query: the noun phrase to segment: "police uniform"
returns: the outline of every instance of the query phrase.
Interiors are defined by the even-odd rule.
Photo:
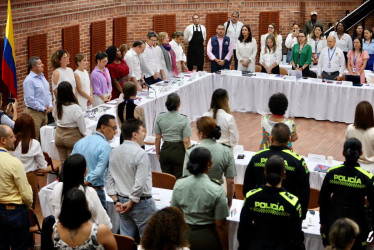
[[[272,155],[278,155],[284,159],[286,170],[286,179],[282,182],[282,186],[287,190],[298,197],[302,207],[303,219],[305,219],[308,207],[310,190],[309,177],[309,171],[303,158],[290,150],[287,146],[271,146],[268,148],[260,151],[253,156],[246,170],[243,185],[243,193],[246,197],[247,192],[255,188],[257,188],[266,183],[264,172],[264,168],[267,161]]]
[[[183,211],[186,223],[189,225],[188,231],[186,233],[187,240],[189,241],[191,250],[211,250],[222,249],[221,243],[215,226],[215,221],[224,219],[229,215],[228,206],[225,193],[219,182],[211,181],[207,174],[198,174],[179,179],[176,183],[174,187],[171,205],[179,208]]]
[[[191,137],[191,129],[190,124],[186,116],[178,113],[178,111],[170,111],[166,113],[162,113],[158,115],[155,122],[155,126],[154,130],[155,134],[161,134],[164,142],[161,149],[160,154],[160,163],[162,171],[173,175],[177,178],[180,178],[182,175],[182,171],[185,153],[185,149],[183,141],[183,138],[187,138]]]
[[[191,175],[187,169],[187,164],[189,160],[191,152],[198,147],[202,147],[206,148],[211,152],[213,164],[211,168],[208,173],[209,177],[214,180],[218,180],[222,185],[224,182],[222,177],[224,173],[226,178],[233,178],[237,175],[236,170],[234,157],[230,146],[216,142],[214,139],[204,139],[200,144],[190,147],[186,152],[184,162],[183,172],[183,176]]]
[[[373,221],[374,189],[374,180],[372,174],[362,169],[358,163],[356,163],[355,167],[347,166],[344,164],[331,168],[326,175],[322,185],[319,198],[320,210],[320,224],[325,226],[323,241],[324,245],[328,245],[328,235],[329,229],[335,220],[339,218],[346,217],[350,218],[356,222],[360,228],[360,234],[356,239],[353,249],[366,249],[366,238],[368,234],[370,226],[374,225]],[[370,208],[365,208],[365,198],[366,196],[370,204]],[[371,221],[367,219],[367,214],[370,214]]]
[[[262,185],[260,188],[254,189],[247,193],[241,213],[238,231],[239,250],[256,250],[261,249],[284,250],[300,250],[305,249],[303,241],[303,233],[301,228],[302,218],[301,206],[297,197],[286,191],[286,188],[279,188]]]

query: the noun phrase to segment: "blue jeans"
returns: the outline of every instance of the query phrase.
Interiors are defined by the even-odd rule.
[[[105,210],[107,210],[107,206],[105,193],[103,189],[99,189],[95,191],[97,191],[97,194]]]
[[[24,206],[18,206],[14,209],[8,210],[6,209],[5,205],[0,205],[0,250],[6,249],[7,250],[11,247],[14,250],[22,250],[28,248],[28,239],[30,223],[29,218],[28,209]]]
[[[153,198],[150,198],[145,200],[140,200],[140,202],[134,204],[130,211],[120,215],[120,234],[128,236],[135,238],[138,229],[141,238],[147,223],[149,219],[157,210]],[[122,204],[126,203],[129,199],[123,197],[119,197],[119,199]]]

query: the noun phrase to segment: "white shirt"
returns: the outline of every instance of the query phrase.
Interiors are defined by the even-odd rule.
[[[345,68],[345,60],[343,52],[340,48],[335,47],[334,47],[331,51],[329,47],[325,47],[322,51],[319,58],[318,64],[317,75],[319,76],[321,75],[323,71],[328,72],[334,72],[339,71],[339,77],[343,76]],[[330,50],[331,63],[328,54]],[[335,52],[333,55],[332,52],[333,52],[335,48],[336,48]],[[330,62],[331,64],[331,68],[328,67]]]
[[[227,31],[226,36],[230,37],[231,42],[232,40],[233,47],[235,50],[236,42],[240,35],[241,30],[243,26],[243,23],[239,21],[238,20],[236,24],[234,24],[231,19],[228,28],[227,25],[228,22],[225,22],[224,24],[225,30],[227,26]]]
[[[107,226],[111,229],[112,225],[109,217],[102,205],[96,191],[91,187],[85,187],[85,194],[88,204],[88,208],[91,213],[92,217],[91,217],[90,221],[99,224],[103,224]],[[51,205],[54,210],[54,215],[57,221],[61,211],[61,198],[63,186],[63,182],[59,182],[61,183],[56,184],[49,199]],[[82,185],[78,188],[84,191]]]
[[[32,139],[30,142],[28,153],[22,154],[22,142],[20,141],[16,149],[12,152],[10,152],[13,156],[19,159],[22,163],[25,169],[26,173],[34,171],[38,169],[46,169],[47,167],[47,163],[45,160],[39,141]]]
[[[186,62],[186,56],[184,52],[183,47],[182,45],[177,43],[177,42],[174,41],[176,40],[172,40],[169,44],[170,44],[173,51],[175,52],[176,56],[176,62],[180,62],[181,61]]]
[[[140,64],[142,72],[146,78],[153,76],[155,73],[160,71],[160,69],[161,69],[156,56],[155,47],[151,46],[147,43],[146,42],[146,47],[143,53],[139,56],[140,60]]]
[[[55,70],[59,71],[59,78],[56,86],[53,82],[52,85],[53,92],[56,89],[61,82],[66,81],[70,83],[72,85],[73,93],[75,93],[76,89],[76,84],[73,70],[71,68],[67,67],[64,69],[60,67]],[[55,72],[54,70],[53,74]]]
[[[342,37],[339,40],[337,32],[334,35],[336,39],[336,47],[340,48],[342,51],[347,52],[353,48],[352,39],[347,33],[344,33]]]
[[[170,71],[168,71],[166,64],[164,55],[160,46],[156,46],[155,49],[155,54],[157,59],[157,63],[161,69],[162,70],[163,70],[165,74],[167,79],[171,78],[172,76],[172,72]],[[169,52],[168,54],[168,58],[170,61],[170,65],[171,63],[171,57]]]
[[[217,142],[228,145],[232,147],[235,147],[238,143],[239,139],[239,135],[238,131],[234,117],[230,114],[226,113],[223,109],[218,109],[216,118],[217,124],[221,129],[221,136],[219,140],[217,140]],[[213,110],[210,110],[202,116],[206,116],[213,117]]]
[[[248,71],[254,72],[255,70],[255,66],[257,50],[257,44],[256,40],[252,37],[252,42],[245,43],[243,42],[237,41],[236,46],[236,54],[238,61],[238,70],[250,70]],[[242,60],[249,61],[248,68],[244,69],[240,61]]]
[[[362,154],[359,158],[360,163],[361,162],[368,163],[374,163],[374,128],[370,128],[366,130],[360,129],[355,128],[353,124],[350,124],[347,128],[346,132],[345,133],[345,139],[353,138],[357,138],[362,144]]]
[[[132,77],[136,78],[136,80],[141,80],[142,76],[142,74],[140,66],[140,60],[138,54],[132,49],[134,48],[130,48],[130,50],[125,54],[124,59],[129,68],[129,78],[133,78]]]
[[[283,42],[282,37],[279,33],[277,36],[276,42],[277,50],[282,51],[282,44]],[[265,45],[267,36],[270,34],[268,32],[267,34],[261,35],[261,50]]]
[[[196,25],[192,24],[188,26],[187,26],[185,30],[184,31],[184,39],[187,43],[191,41],[193,34],[195,30],[194,26]],[[204,41],[206,40],[206,28],[202,25],[199,24],[198,27],[198,31],[202,31],[202,33]]]
[[[54,106],[53,111],[53,117],[55,118],[57,126],[64,128],[74,128],[78,127],[79,130],[82,135],[86,135],[86,126],[84,116],[84,114],[80,106],[76,104],[71,104],[73,105],[67,105],[69,106],[62,105],[62,118],[58,119],[56,106]]]
[[[87,71],[88,70],[81,71],[77,69],[73,72],[77,74],[80,80],[81,87],[84,92],[88,95],[90,96],[91,92],[90,86],[90,77]],[[78,102],[82,109],[82,111],[86,111],[87,109],[87,101],[89,100],[82,96],[78,93]]]
[[[318,53],[316,54],[322,53],[320,52],[324,49],[323,48],[327,47],[327,41],[326,39],[322,40],[321,39],[317,41],[313,39],[309,39],[308,42],[308,43],[312,48],[312,53]],[[317,47],[317,51],[316,49]]]
[[[291,34],[288,34],[287,39],[286,37],[285,45],[288,49],[292,49],[295,44],[298,43],[297,36],[293,37],[292,38],[293,33],[289,33]]]
[[[259,64],[262,65],[263,61],[267,66],[268,67],[274,64],[274,62],[276,62],[278,66],[279,65],[282,59],[282,55],[281,50],[277,50],[274,52],[270,51],[269,53],[266,48],[267,53],[265,53],[265,48],[262,48],[261,50]]]

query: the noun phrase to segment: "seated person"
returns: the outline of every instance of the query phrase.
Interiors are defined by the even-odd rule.
[[[348,218],[340,218],[334,222],[331,228],[329,233],[329,237],[330,243],[332,245],[326,247],[325,250],[344,249],[351,250],[355,242],[355,238],[359,235],[359,227],[356,222]]]
[[[6,110],[5,112],[1,110],[0,111],[0,124],[3,124],[8,126],[12,129],[14,129],[15,120],[17,119],[17,112],[18,104],[16,98],[14,103],[9,103],[6,108]],[[0,109],[3,105],[2,94],[0,91]],[[12,113],[13,117],[11,115]]]

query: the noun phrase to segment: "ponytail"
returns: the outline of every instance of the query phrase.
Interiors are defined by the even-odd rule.
[[[345,160],[346,158],[345,164],[348,166],[354,167],[357,163],[362,151],[362,145],[360,141],[358,139],[354,138],[349,138],[344,144],[344,148]]]

